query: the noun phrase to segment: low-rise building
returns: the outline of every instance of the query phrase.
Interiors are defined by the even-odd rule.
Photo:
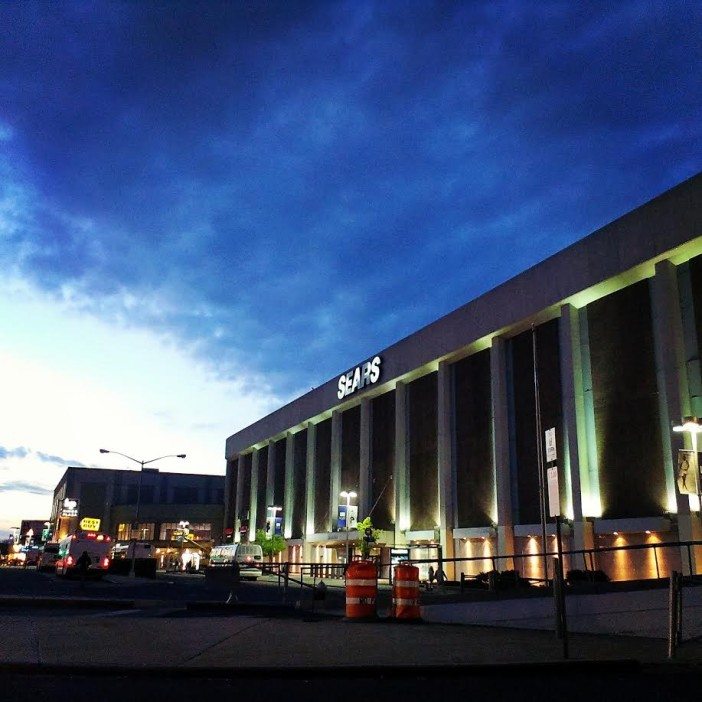
[[[175,557],[180,558],[190,550],[208,547],[221,541],[223,537],[224,476],[165,472],[156,469],[124,470],[78,467],[68,467],[55,489],[51,516],[54,538],[58,540],[81,528],[109,533],[117,541],[137,540],[151,543],[162,567]]]

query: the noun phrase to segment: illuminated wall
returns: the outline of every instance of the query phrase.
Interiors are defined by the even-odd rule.
[[[483,572],[488,572],[493,569],[493,564],[491,558],[494,554],[494,545],[490,538],[475,538],[471,539],[461,539],[458,552],[455,556],[474,560],[467,560],[456,564],[458,578],[461,572],[468,576],[474,576]]]
[[[340,490],[353,491],[358,493],[359,487],[360,445],[360,404],[342,413],[342,432],[340,486]],[[359,514],[360,519],[364,517]]]
[[[490,359],[489,349],[460,360],[453,365],[454,399],[454,437],[457,490],[457,527],[489,526],[492,522],[495,514],[494,495],[494,474],[492,446]]]
[[[258,484],[257,497],[256,522],[255,529],[265,529],[265,525],[267,518],[266,491],[266,482],[269,448],[265,446],[259,450],[258,461]]]
[[[535,400],[532,332],[529,330],[510,339],[511,385],[511,451],[512,497],[515,523],[532,524],[540,522]],[[541,438],[543,442],[543,431],[552,427],[556,428],[558,456],[563,457],[562,401],[560,375],[560,361],[558,327],[559,321],[555,319],[536,327],[539,386],[542,425]],[[561,462],[559,466],[560,488],[563,497],[565,484]],[[562,509],[565,509],[565,501],[562,497]]]
[[[672,570],[680,572],[682,567],[680,549],[676,546],[634,550],[621,550],[597,554],[597,567],[605,572],[611,580],[620,580],[668,578]],[[672,535],[668,533],[658,533],[654,532],[647,534],[642,533],[632,534],[600,535],[596,537],[596,544],[597,548],[628,546],[646,544],[657,544],[671,539]]]
[[[601,500],[604,518],[623,518],[662,515],[668,502],[665,482],[651,318],[651,310],[648,281],[644,280],[598,300],[588,306],[587,313]]]
[[[293,498],[292,505],[293,511],[291,523],[292,527],[291,537],[295,539],[302,538],[304,533],[305,523],[305,488],[307,453],[307,429],[293,434]]]
[[[285,473],[286,438],[284,438],[274,443],[274,456],[275,474],[273,496],[273,504],[283,507],[284,503]]]
[[[315,509],[314,513],[315,525],[315,532],[319,533],[328,531],[330,516],[330,491],[331,469],[331,418],[316,424],[316,453],[315,476]]]
[[[394,511],[394,491],[391,478],[394,472],[395,448],[394,440],[395,432],[395,391],[393,390],[373,399],[371,403],[371,499],[370,506],[376,505],[372,515],[373,524],[378,528],[388,530],[393,529]]]
[[[433,529],[438,523],[437,505],[438,501],[437,442],[437,372],[432,372],[408,384],[409,468],[410,505],[410,530]]]

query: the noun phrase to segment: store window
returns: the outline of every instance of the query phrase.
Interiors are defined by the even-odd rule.
[[[191,534],[193,534],[193,540],[198,541],[206,541],[212,539],[212,527],[211,523],[197,523],[195,524],[191,524],[189,528]]]
[[[178,523],[162,523],[160,530],[160,540],[167,541],[176,540],[177,536],[176,536],[175,532],[180,530]]]
[[[128,523],[119,523],[117,531],[117,540],[128,540],[132,539],[145,540],[154,540],[155,524],[153,523],[140,523],[136,525],[136,528],[132,528],[132,524]]]

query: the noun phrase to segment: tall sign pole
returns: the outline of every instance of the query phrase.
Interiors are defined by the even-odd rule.
[[[554,570],[554,600],[556,616],[556,626],[557,636],[563,640],[563,657],[568,659],[568,642],[565,600],[565,586],[563,568],[563,553],[561,523],[561,511],[558,469],[557,465],[556,428],[550,428],[544,434],[546,450],[548,497],[549,516],[556,518],[556,531],[557,553],[556,566]]]

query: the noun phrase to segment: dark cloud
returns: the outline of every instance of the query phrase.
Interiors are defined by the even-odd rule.
[[[45,487],[39,484],[27,482],[28,481],[15,480],[17,481],[8,481],[0,484],[0,492],[17,492],[41,495],[48,495],[53,494],[53,490]]]
[[[112,3],[97,10],[88,5],[11,3],[2,6],[0,117],[15,137],[0,144],[8,175],[30,190],[32,203],[0,250],[0,259],[56,294],[73,285],[86,307],[119,323],[145,325],[170,333],[226,375],[245,367],[280,382],[281,390],[313,386],[535,263],[620,214],[700,170],[700,6],[693,3],[497,3],[408,2],[234,3]]]

